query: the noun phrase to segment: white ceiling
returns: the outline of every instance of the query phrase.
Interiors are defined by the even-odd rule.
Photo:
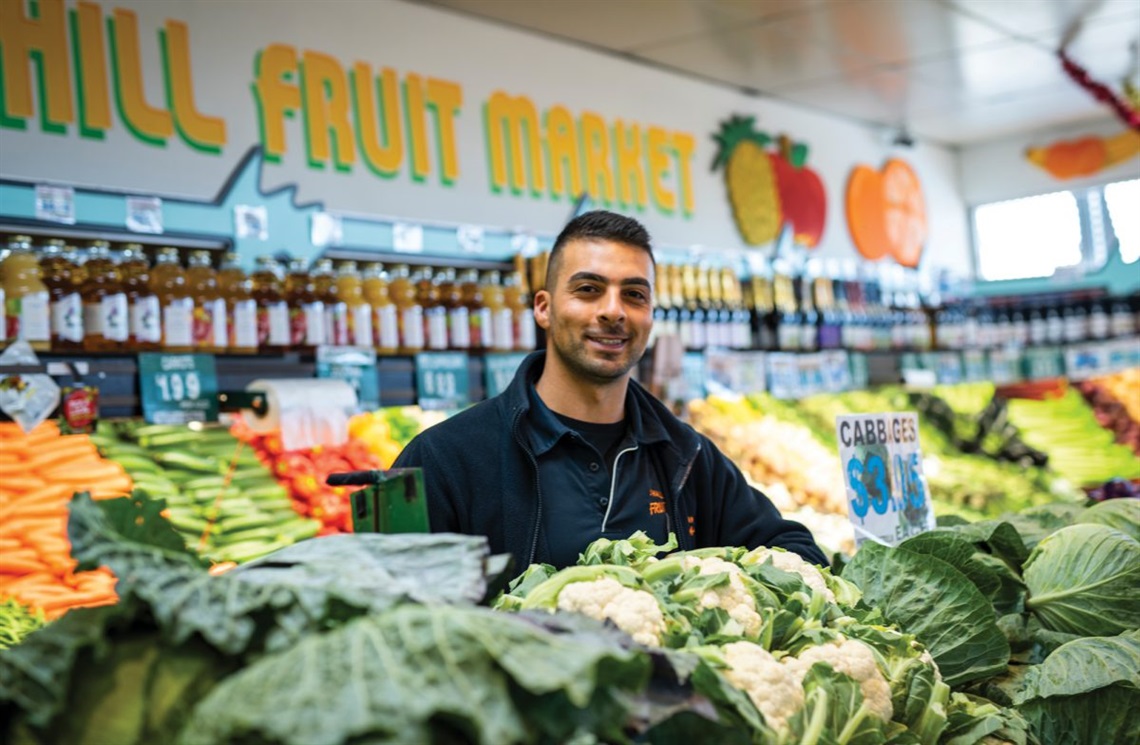
[[[1133,45],[1140,43],[1140,0],[417,0],[578,43],[609,53],[847,118],[891,128],[905,127],[914,137],[949,145],[962,145],[1109,117],[1112,111],[1072,81],[1062,69],[1055,51],[1069,38],[1068,55],[1094,78],[1119,93],[1125,75],[1140,83]]]

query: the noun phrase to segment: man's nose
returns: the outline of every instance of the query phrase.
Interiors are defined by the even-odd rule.
[[[620,287],[609,287],[603,295],[599,309],[599,318],[604,321],[609,323],[613,323],[624,320],[626,313]]]

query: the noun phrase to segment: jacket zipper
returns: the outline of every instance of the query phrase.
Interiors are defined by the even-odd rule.
[[[606,511],[601,527],[602,534],[606,531],[606,527],[614,499],[618,463],[622,455],[638,450],[638,445],[619,451],[615,457],[613,467],[613,471],[611,475],[611,487]]]
[[[531,450],[524,444],[517,428],[524,409],[519,409],[516,414],[512,426],[512,433],[517,443],[528,456],[534,471],[534,486],[537,505],[534,527],[532,533],[532,544],[527,567],[535,562],[537,550],[537,544],[542,517],[542,498],[540,489],[539,472],[537,462]]]
[[[680,521],[678,512],[680,508],[681,494],[697,458],[701,451],[702,445],[698,440],[696,450],[687,464],[675,490],[673,502],[673,520],[677,525],[677,531],[679,548],[683,549],[690,549],[694,547],[686,530],[685,524]]]

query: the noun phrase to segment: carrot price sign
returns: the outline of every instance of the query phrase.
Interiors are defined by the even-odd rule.
[[[889,159],[879,171],[861,164],[853,169],[848,180],[846,196],[846,216],[852,239],[860,255],[869,260],[877,260],[889,255],[902,266],[917,269],[928,234],[925,203],[918,177],[907,162],[897,159]]]

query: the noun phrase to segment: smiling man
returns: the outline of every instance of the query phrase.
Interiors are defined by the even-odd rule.
[[[602,537],[621,539],[640,529],[661,544],[674,532],[682,549],[726,545],[784,547],[819,565],[827,562],[806,527],[784,519],[766,497],[748,485],[741,473],[709,440],[678,419],[630,377],[645,351],[652,323],[655,264],[648,234],[638,221],[613,213],[595,210],[573,219],[552,246],[545,287],[534,295],[534,317],[546,334],[546,349],[527,356],[506,391],[431,428],[412,441],[396,461],[396,467],[423,467],[432,531],[487,535],[492,551],[513,553],[518,570],[533,562],[569,566],[592,540]]]

